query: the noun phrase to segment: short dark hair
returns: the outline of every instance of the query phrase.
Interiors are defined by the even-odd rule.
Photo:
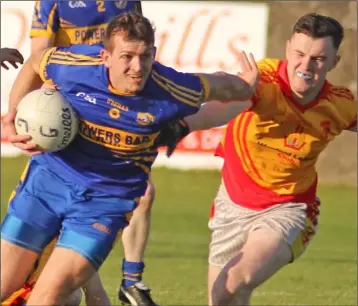
[[[155,39],[155,29],[149,20],[142,15],[138,13],[134,12],[128,12],[115,16],[109,23],[107,27],[104,39],[104,45],[106,49],[112,49],[112,42],[111,38],[118,33],[123,33],[126,40],[133,40],[144,41],[148,45],[154,45]]]
[[[302,33],[307,35],[313,38],[332,37],[333,45],[337,51],[344,37],[344,30],[342,26],[338,21],[333,18],[326,16],[321,15],[314,13],[310,13],[301,17],[295,24],[293,29],[293,33]]]

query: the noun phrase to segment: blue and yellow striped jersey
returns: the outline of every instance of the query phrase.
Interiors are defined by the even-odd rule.
[[[67,46],[71,44],[94,44],[102,42],[107,25],[112,18],[120,13],[134,10],[140,12],[140,1],[115,0],[111,1],[60,1],[47,0],[43,1],[36,1],[35,6],[30,34],[30,37],[46,37],[54,39],[55,45],[62,46]]]
[[[207,91],[199,77],[193,74],[179,72],[155,62],[151,74],[148,79],[143,90],[135,96],[131,96],[120,93],[111,86],[108,79],[108,70],[102,63],[99,55],[102,45],[73,45],[69,47],[62,47],[52,48],[45,52],[40,67],[40,75],[44,82],[56,85],[64,96],[72,105],[78,114],[80,121],[79,133],[73,142],[66,148],[58,152],[41,154],[36,158],[49,163],[51,168],[73,182],[91,189],[126,198],[138,197],[144,194],[146,187],[146,181],[152,165],[157,155],[156,139],[162,125],[172,120],[194,114],[198,109]]]

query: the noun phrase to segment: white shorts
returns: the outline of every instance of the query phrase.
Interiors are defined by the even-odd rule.
[[[209,249],[209,264],[212,265],[222,267],[236,255],[245,243],[249,233],[259,228],[268,228],[280,233],[285,241],[290,245],[292,252],[293,260],[298,258],[304,251],[308,243],[316,232],[319,200],[312,214],[312,208],[308,214],[307,205],[304,203],[286,203],[275,205],[263,210],[258,211],[249,209],[236,204],[231,200],[223,183],[221,183],[216,197],[213,203],[212,214],[208,224],[211,231],[211,241]]]

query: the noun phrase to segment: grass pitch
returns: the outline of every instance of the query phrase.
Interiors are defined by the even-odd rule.
[[[153,210],[152,230],[146,254],[144,281],[153,289],[153,296],[160,305],[206,305],[206,273],[209,236],[207,225],[210,205],[219,183],[219,171],[180,171],[161,168],[154,168],[153,177],[156,187],[156,199]],[[295,263],[286,267],[256,291],[253,298],[253,305],[357,305],[357,279],[356,275],[357,243],[357,197],[356,188],[320,185],[319,194],[322,201],[319,230],[305,254]],[[13,159],[1,159],[1,214],[3,219],[9,194],[16,185],[26,161],[24,157]],[[122,246],[118,244],[100,270],[102,280],[112,300],[113,305],[118,305],[116,293],[121,277]]]

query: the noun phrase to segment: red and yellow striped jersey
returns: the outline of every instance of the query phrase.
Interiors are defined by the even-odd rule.
[[[225,135],[218,147],[216,154],[224,158],[222,173],[223,179],[229,194],[233,201],[241,205],[255,209],[262,209],[272,205],[289,201],[311,203],[315,202],[316,194],[317,175],[315,165],[320,154],[332,140],[344,130],[355,126],[357,113],[355,97],[347,88],[335,86],[326,81],[318,97],[308,105],[302,106],[292,99],[287,73],[287,62],[270,59],[265,59],[259,62],[260,80],[257,90],[253,98],[253,108],[239,115],[228,124]]]

